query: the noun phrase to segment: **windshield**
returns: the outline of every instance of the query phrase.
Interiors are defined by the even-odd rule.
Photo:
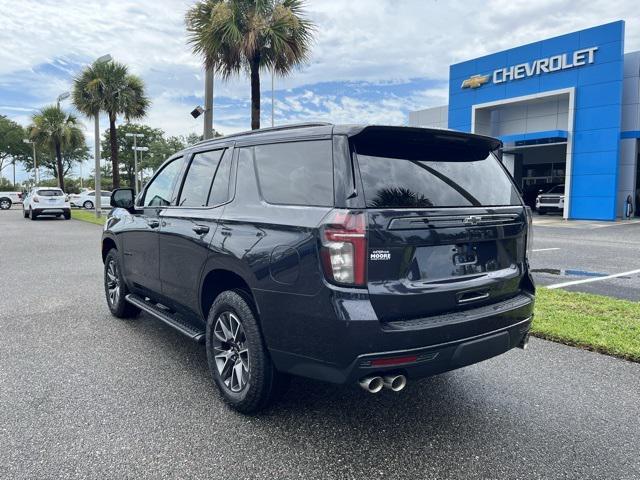
[[[37,191],[37,195],[47,197],[54,197],[63,196],[63,192],[61,190],[49,189],[41,189]]]

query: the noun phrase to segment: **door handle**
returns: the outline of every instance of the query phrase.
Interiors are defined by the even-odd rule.
[[[208,233],[210,229],[209,226],[205,225],[198,225],[200,224],[192,226],[192,229],[194,232],[200,235]]]
[[[150,228],[157,228],[161,225],[160,224],[159,220],[153,219],[148,219],[147,222]]]

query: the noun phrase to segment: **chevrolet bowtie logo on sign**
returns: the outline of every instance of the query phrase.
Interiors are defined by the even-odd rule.
[[[489,81],[489,75],[474,75],[467,79],[462,82],[461,88],[474,88],[472,89],[478,88]]]

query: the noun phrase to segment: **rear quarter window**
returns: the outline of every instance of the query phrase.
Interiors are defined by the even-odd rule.
[[[333,206],[333,175],[332,144],[330,140],[317,140],[255,146],[254,156],[260,191],[264,200],[270,203],[281,204],[316,206]]]

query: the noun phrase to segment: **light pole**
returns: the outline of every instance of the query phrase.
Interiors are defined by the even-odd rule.
[[[271,127],[274,127],[274,70],[272,67],[271,74]]]
[[[150,150],[149,149],[148,147],[134,147],[134,152],[140,151],[140,163],[142,163],[142,153]],[[135,180],[136,186],[136,195],[138,194],[138,190],[137,186],[138,180],[137,175],[137,171],[136,174],[136,182]],[[142,180],[140,180],[140,188],[142,185]]]
[[[134,188],[136,197],[139,191],[138,184],[138,170],[137,151],[141,151],[137,146],[137,138],[144,138],[144,134],[138,133],[130,133],[125,134],[126,137],[133,137],[134,147],[133,145],[134,157]]]
[[[96,194],[95,197],[95,214],[96,218],[101,218],[101,183],[100,160],[100,139],[99,116],[100,111],[98,109],[94,115],[95,122],[94,127],[94,166],[95,170],[94,185]],[[106,54],[95,60],[94,64],[106,63],[112,60],[111,54]]]
[[[27,144],[32,144],[33,150],[34,169],[35,181],[35,185],[36,187],[39,183],[39,177],[37,164],[36,151],[36,146],[34,141],[26,139],[23,139],[23,142]]]
[[[60,103],[61,101],[66,99],[69,98],[70,94],[71,93],[67,91],[60,94],[57,98],[57,106],[59,110],[60,108]]]

